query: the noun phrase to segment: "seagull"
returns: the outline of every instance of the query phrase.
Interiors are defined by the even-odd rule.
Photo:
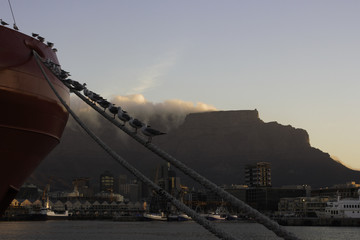
[[[44,62],[44,64],[48,67],[49,67],[53,64],[52,63],[51,59],[47,58]]]
[[[58,50],[55,48],[51,49],[56,53]]]
[[[44,42],[45,38],[41,37],[42,36],[37,36],[37,38],[40,42]]]
[[[92,103],[97,103],[95,102],[99,101],[104,99],[98,94],[94,92],[90,91],[89,95],[87,96],[94,102]]]
[[[51,48],[54,46],[54,43],[50,42],[47,42],[47,46]]]
[[[14,29],[18,31],[19,29],[15,23],[14,22],[13,27]]]
[[[70,73],[64,70],[61,70],[60,73],[60,78],[66,78],[70,76],[71,76]]]
[[[148,141],[147,142],[147,143],[151,143],[152,137],[165,134],[165,133],[159,131],[150,127],[145,124],[144,123],[141,129],[141,131],[144,135],[149,137]]]
[[[67,84],[72,84],[73,82],[73,80],[71,79],[64,79],[61,81]]]
[[[97,101],[96,96],[97,94],[89,90],[86,92],[89,94],[85,95],[94,103]]]
[[[123,127],[127,121],[128,122],[131,118],[127,113],[127,112],[122,110],[121,107],[118,107],[118,117],[122,122],[123,120]]]
[[[73,80],[71,84],[72,84],[74,90],[79,91],[81,91],[85,88],[86,84],[87,83],[81,84],[78,82]]]
[[[88,97],[91,91],[89,90],[85,87],[84,86],[83,92],[86,97]]]
[[[110,112],[114,115],[114,119],[115,119],[115,115],[118,114],[119,108],[120,107],[116,107],[114,103],[113,105],[111,102],[111,104],[108,108]]]
[[[134,129],[135,127],[135,134],[137,131],[137,129],[142,127],[143,125],[143,123],[137,119],[135,117],[135,119],[131,117],[129,121],[130,127],[131,125]]]
[[[36,33],[32,33],[32,36],[35,38],[39,36],[40,35]]]
[[[104,112],[106,109],[107,108],[112,104],[105,99],[100,99],[102,100],[98,100],[97,102],[100,106],[104,108]]]
[[[0,18],[1,25],[5,26],[8,25],[10,25],[4,21],[1,19]]]

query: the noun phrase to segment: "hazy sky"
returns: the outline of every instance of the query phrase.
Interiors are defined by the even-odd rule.
[[[309,131],[311,145],[338,158],[347,166],[360,169],[360,92],[360,46],[360,1],[337,0],[265,1],[162,0],[95,1],[87,0],[11,0],[18,27],[25,33],[36,32],[55,43],[62,68],[71,72],[73,79],[87,83],[89,88],[105,96],[142,94],[147,101],[159,103],[169,99],[178,99],[196,104],[201,102],[222,110],[258,109],[261,119],[267,122],[274,121]],[[0,0],[0,18],[12,24],[12,19],[7,0]]]

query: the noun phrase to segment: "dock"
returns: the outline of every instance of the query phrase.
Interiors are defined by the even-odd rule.
[[[352,227],[356,227],[360,226],[360,218],[278,218],[273,220],[277,221],[280,225],[287,226],[342,226],[347,227],[351,226]]]

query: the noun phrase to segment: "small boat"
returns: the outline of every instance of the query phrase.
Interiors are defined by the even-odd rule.
[[[234,220],[238,220],[238,216],[234,214],[229,214],[226,216],[226,220],[233,221]]]
[[[143,215],[145,219],[149,220],[162,221],[167,221],[168,219],[165,215],[164,213],[159,214],[157,213],[144,213],[144,215]]]
[[[186,214],[184,213],[180,213],[178,216],[178,221],[187,221],[192,220],[192,218]]]
[[[42,208],[41,210],[41,214],[45,216],[47,220],[62,219],[67,219],[69,216],[68,210],[62,211],[60,212],[56,211],[56,212],[52,210],[49,208]]]
[[[211,212],[208,214],[207,214],[206,218],[211,221],[219,221],[226,220],[226,219],[228,215],[228,213],[224,207],[221,206],[217,208],[215,212]]]
[[[168,221],[187,221],[192,220],[192,218],[186,214],[184,213],[176,213],[174,214],[169,214],[168,217]]]

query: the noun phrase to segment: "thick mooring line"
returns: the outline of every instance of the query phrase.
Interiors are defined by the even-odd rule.
[[[145,183],[149,187],[155,191],[158,195],[165,198],[173,204],[179,210],[184,212],[192,218],[192,219],[219,238],[226,240],[238,240],[236,238],[219,228],[210,222],[193,210],[178,200],[163,189],[153,182],[134,167],[130,164],[123,158],[114,151],[98,137],[90,130],[70,108],[58,93],[49,79],[42,67],[39,59],[36,53],[34,53],[37,62],[43,74],[49,85],[57,97],[73,118],[88,135],[101,147],[118,163],[121,165],[141,181]]]
[[[293,233],[289,232],[283,227],[276,222],[272,220],[255,209],[251,208],[250,206],[245,203],[224,190],[181,162],[152,143],[148,143],[146,139],[142,138],[138,135],[132,131],[127,128],[104,111],[88,100],[87,98],[77,91],[72,89],[73,88],[65,83],[66,86],[75,94],[95,110],[112,123],[134,139],[154,153],[162,158],[192,178],[199,183],[219,196],[224,200],[229,202],[247,215],[266,227],[267,228],[272,231],[278,236],[287,240],[300,240]],[[42,70],[44,74],[46,73]]]

